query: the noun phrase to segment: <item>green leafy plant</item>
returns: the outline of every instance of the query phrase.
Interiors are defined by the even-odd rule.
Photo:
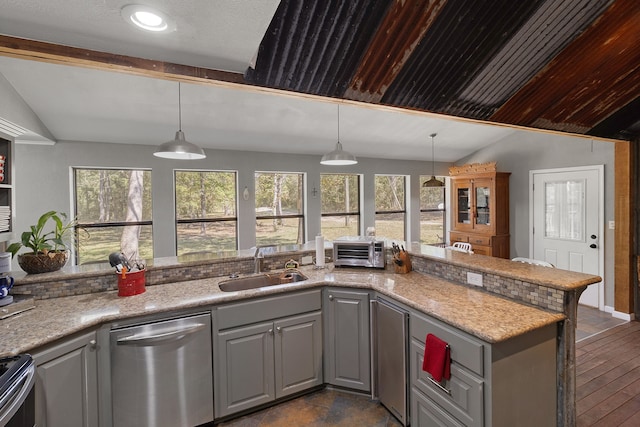
[[[21,241],[12,243],[7,247],[7,251],[12,253],[14,257],[22,247],[30,248],[33,254],[47,254],[51,251],[58,251],[65,250],[71,245],[65,241],[69,236],[69,232],[74,227],[75,223],[73,220],[65,223],[67,217],[65,213],[61,213],[56,211],[50,211],[41,215],[36,225],[30,225],[30,231],[26,231],[21,234]],[[45,227],[51,220],[53,223],[53,229],[49,231],[45,231]]]

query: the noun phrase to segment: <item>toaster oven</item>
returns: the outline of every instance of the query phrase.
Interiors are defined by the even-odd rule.
[[[351,237],[344,237],[334,240],[333,245],[333,254],[334,266],[349,266],[378,268],[385,269],[385,260],[384,241],[374,239],[369,237],[357,236]]]

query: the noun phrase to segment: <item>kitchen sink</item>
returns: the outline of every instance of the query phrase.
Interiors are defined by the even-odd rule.
[[[297,271],[284,271],[286,272],[275,274],[262,274],[262,275],[237,278],[226,280],[219,283],[219,288],[224,292],[232,292],[259,288],[283,284],[303,281],[309,279],[304,275]]]

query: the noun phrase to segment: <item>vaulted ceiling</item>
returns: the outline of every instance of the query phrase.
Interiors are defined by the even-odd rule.
[[[253,84],[327,96],[398,106],[462,117],[618,139],[631,139],[640,135],[640,2],[636,0],[491,0],[428,0],[398,1],[390,0],[316,1],[282,0],[260,46],[255,66],[247,70],[245,77]]]
[[[28,71],[8,57],[0,61],[0,71],[48,127],[61,129],[53,137],[67,140],[131,142],[132,133],[117,136],[114,132],[140,124],[140,143],[154,144],[172,131],[167,119],[173,111],[159,111],[161,104],[172,110],[170,87],[164,83],[137,95],[144,86],[133,80],[94,74],[95,68],[192,82],[208,81],[264,87],[463,118],[614,139],[638,140],[640,129],[640,0],[260,0],[214,0],[198,3],[169,0],[146,0],[177,19],[178,31],[157,38],[130,28],[119,14],[127,0],[88,2],[81,0],[0,0],[0,55],[87,67],[92,71],[67,82],[58,68],[30,66]],[[246,107],[275,101],[226,94],[223,98],[199,88],[184,88],[194,105],[185,104],[185,121],[197,116],[200,121],[187,123],[194,142],[210,148],[260,150],[246,143],[259,134],[262,143],[272,133],[271,149],[282,152],[291,141],[306,141],[295,148],[301,153],[322,153],[335,133],[335,112],[309,98],[310,108],[285,105],[260,120],[260,111],[248,119]],[[377,157],[388,156],[388,140],[400,141],[405,150],[403,157],[413,158],[423,149],[427,134],[438,131],[441,146],[450,147],[465,140],[467,154],[493,142],[505,134],[448,130],[438,116],[402,125],[399,114],[371,111],[357,120],[355,105],[344,109],[350,146],[361,153]],[[96,125],[79,134],[61,115],[75,107],[90,119],[104,117],[108,105],[112,105],[110,133]],[[111,93],[110,104],[93,102],[91,82],[99,82],[102,92]],[[439,150],[439,161],[454,161],[466,154]],[[200,113],[224,109],[227,114],[217,114],[219,120]],[[81,81],[87,81],[85,94],[72,89]],[[253,134],[240,138],[241,131],[250,129]],[[75,123],[92,122],[76,117]],[[150,117],[137,117],[148,110]],[[222,136],[210,142],[216,132]]]

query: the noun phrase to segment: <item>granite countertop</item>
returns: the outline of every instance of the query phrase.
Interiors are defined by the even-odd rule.
[[[308,277],[306,281],[237,292],[222,292],[217,284],[226,278],[214,278],[188,281],[162,285],[148,286],[143,294],[127,297],[119,297],[116,291],[104,292],[36,301],[36,308],[0,321],[0,356],[12,355],[30,351],[38,347],[77,332],[109,322],[127,318],[199,307],[207,308],[213,305],[249,298],[259,297],[298,290],[334,286],[370,289],[393,298],[408,306],[447,323],[490,343],[500,342],[564,319],[564,314],[542,310],[466,286],[453,283],[437,277],[416,272],[405,274],[395,274],[389,270],[377,270],[350,268],[334,268],[330,263],[326,270],[316,270],[311,267],[303,267],[299,270]]]
[[[600,277],[594,275],[555,268],[546,267],[519,262],[514,262],[508,259],[494,257],[476,254],[470,254],[438,247],[416,243],[412,243],[408,250],[413,255],[420,255],[429,258],[443,260],[450,264],[490,274],[500,273],[501,277],[506,277],[565,291],[574,290],[601,281]]]
[[[574,272],[561,269],[544,267],[493,257],[476,254],[469,254],[429,245],[414,242],[407,245],[407,249],[411,256],[417,256],[438,261],[443,261],[449,264],[488,274],[495,274],[499,272],[500,276],[511,278],[564,291],[571,291],[601,281],[600,277],[589,274]],[[172,257],[156,258],[149,261],[147,266],[150,270],[157,267],[168,268],[178,268],[186,266],[195,266],[212,262],[248,259],[253,260],[255,249],[199,253]],[[113,268],[106,262],[104,263],[65,267],[59,271],[34,275],[28,275],[21,271],[14,271],[10,273],[16,280],[16,284],[21,284],[45,282],[54,282],[69,276],[78,277],[92,277],[113,274]],[[267,256],[277,254],[295,253],[305,250],[315,250],[314,241],[300,245],[288,245],[262,248]],[[325,241],[325,250],[331,249],[333,245]],[[383,239],[387,248],[391,246],[391,240]]]

